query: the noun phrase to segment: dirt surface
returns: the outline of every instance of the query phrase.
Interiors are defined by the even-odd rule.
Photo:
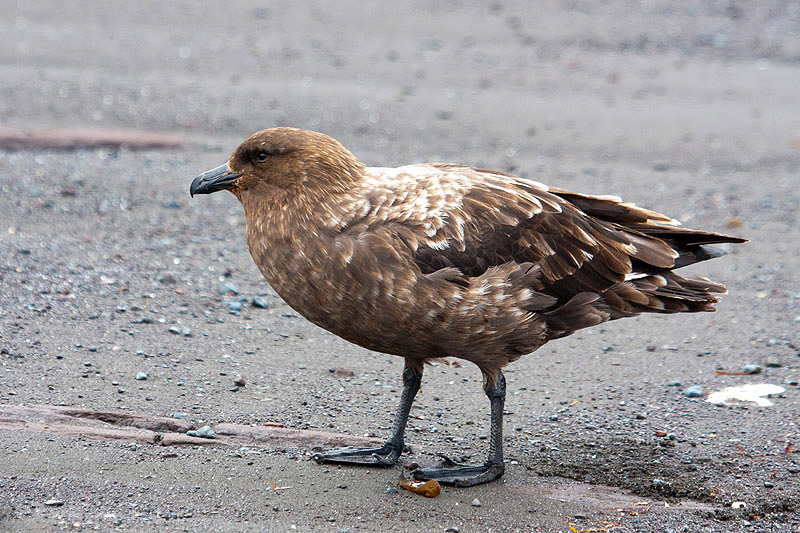
[[[0,1],[0,125],[27,133],[27,148],[0,150],[0,529],[7,531],[63,530],[586,531],[792,531],[800,529],[800,282],[800,114],[800,9],[795,1],[477,2],[468,7],[446,2],[390,3],[198,2],[22,2]],[[274,422],[291,429],[381,438],[387,435],[400,390],[401,359],[357,348],[311,325],[285,305],[260,277],[245,248],[243,211],[231,194],[189,199],[188,184],[199,172],[223,163],[238,142],[256,130],[281,124],[313,129],[335,136],[370,166],[441,160],[504,170],[577,191],[616,195],[677,217],[686,225],[741,235],[752,242],[691,270],[729,285],[717,314],[642,317],[610,323],[552,343],[507,368],[506,475],[500,482],[468,489],[446,488],[433,500],[396,489],[402,466],[386,470],[319,466],[309,460],[313,442],[236,440],[221,431]],[[438,452],[481,461],[487,445],[488,409],[476,367],[441,365],[427,368],[409,426],[407,463],[430,463]],[[123,415],[176,421],[173,428],[218,428],[219,443],[137,438]],[[712,390],[751,383],[772,383],[786,388],[768,407],[749,403],[717,407],[703,400]],[[28,406],[63,406],[118,414],[101,420],[50,420]],[[181,147],[156,151],[140,141],[153,133]],[[694,384],[704,388],[701,398],[684,394]],[[96,141],[58,144],[46,143],[65,138]],[[760,373],[742,373],[747,364],[761,366]]]

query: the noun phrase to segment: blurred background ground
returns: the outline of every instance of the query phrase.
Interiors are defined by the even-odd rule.
[[[0,2],[0,126],[35,137],[68,129],[88,135],[132,139],[128,146],[64,149],[0,150],[0,405],[51,404],[182,418],[194,424],[281,422],[290,427],[385,436],[400,389],[401,360],[352,346],[298,318],[262,281],[245,248],[242,209],[230,194],[189,199],[191,177],[223,162],[238,142],[256,130],[286,124],[334,135],[367,164],[384,166],[439,160],[500,169],[576,191],[616,195],[674,216],[689,226],[738,234],[753,242],[693,271],[729,285],[717,314],[640,318],[608,324],[548,345],[509,367],[506,448],[509,465],[504,481],[471,489],[447,489],[433,501],[390,491],[402,469],[320,468],[301,447],[172,448],[0,429],[0,525],[9,530],[352,530],[556,530],[784,531],[798,529],[798,407],[800,302],[798,229],[800,138],[797,92],[800,82],[800,4],[786,1],[693,1],[671,2],[307,2]],[[488,409],[476,368],[439,366],[428,369],[409,429],[410,461],[431,462],[436,451],[481,458],[486,444]],[[787,389],[770,406],[713,407],[704,397],[723,386],[771,382]],[[134,149],[142,134],[179,139],[180,147]],[[740,372],[747,364],[762,367],[759,374],[726,375],[714,371]],[[692,384],[704,387],[701,398],[684,395]],[[330,373],[337,366],[353,371],[350,377]],[[251,304],[260,295],[267,309]]]

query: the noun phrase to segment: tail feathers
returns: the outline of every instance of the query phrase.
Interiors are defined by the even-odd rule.
[[[685,278],[672,272],[668,271],[644,277],[613,286],[603,295],[603,299],[612,307],[612,319],[645,312],[658,313],[703,312],[713,312],[718,299],[713,293],[723,293],[727,292],[723,285],[704,278]]]
[[[693,246],[707,244],[730,243],[747,243],[746,239],[710,232],[679,227],[656,224],[636,223],[625,224],[625,228],[650,236],[661,239],[673,245],[686,246]]]
[[[544,314],[548,327],[548,338],[552,339],[567,336],[575,331],[611,320],[633,316],[643,313],[657,313],[668,314],[686,312],[713,312],[718,299],[713,293],[725,293],[727,289],[723,285],[701,277],[686,278],[669,271],[647,276],[625,282],[617,283],[601,294],[591,293],[580,293],[561,306]]]

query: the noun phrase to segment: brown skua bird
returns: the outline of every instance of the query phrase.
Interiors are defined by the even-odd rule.
[[[591,325],[640,314],[712,311],[724,286],[704,278],[682,277],[672,270],[724,254],[713,243],[743,243],[744,239],[678,227],[674,219],[612,197],[579,194],[500,172],[450,164],[415,164],[397,168],[369,168],[328,135],[292,128],[273,128],[256,133],[241,144],[226,163],[193,179],[191,195],[229,190],[241,201],[247,220],[246,238],[252,257],[267,281],[292,308],[319,326],[365,348],[404,357],[403,391],[391,438],[380,448],[347,448],[313,456],[318,462],[387,466],[395,464],[404,448],[404,433],[410,409],[421,382],[424,362],[451,356],[471,361],[481,369],[491,408],[490,456],[482,466],[460,465],[444,457],[440,465],[414,470],[414,477],[463,487],[490,481],[503,475],[502,430],[505,384],[501,368],[550,341]]]

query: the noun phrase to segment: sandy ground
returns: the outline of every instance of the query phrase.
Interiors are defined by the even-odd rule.
[[[0,150],[0,530],[347,531],[791,531],[800,529],[800,339],[799,229],[800,172],[800,7],[782,1],[695,2],[477,2],[465,8],[451,2],[385,3],[199,2],[0,2],[0,125],[28,130],[121,130],[132,139],[130,148]],[[587,330],[548,345],[507,368],[506,475],[501,482],[468,489],[445,488],[435,500],[393,489],[404,467],[385,470],[327,467],[310,462],[311,444],[302,440],[248,441],[220,437],[215,445],[181,444],[106,422],[69,419],[73,432],[40,415],[20,416],[20,405],[57,405],[114,413],[168,418],[191,426],[277,422],[292,428],[380,438],[387,434],[400,389],[401,360],[355,347],[311,325],[288,308],[260,277],[245,248],[243,212],[231,194],[189,199],[188,186],[195,174],[224,162],[232,149],[251,132],[280,124],[315,129],[335,136],[370,166],[441,160],[502,169],[581,192],[614,194],[677,217],[689,226],[738,234],[753,242],[692,271],[726,283],[730,290],[715,314],[630,319]],[[431,463],[439,452],[481,461],[487,444],[488,408],[475,367],[437,365],[428,369],[410,421],[406,462]],[[715,407],[704,398],[722,387],[767,382],[787,389],[764,408],[752,403]],[[182,148],[134,150],[135,131],[179,137]],[[690,385],[702,386],[704,397],[690,399],[683,393]],[[738,375],[747,364],[761,366],[760,374]],[[260,295],[268,308],[251,304]]]

